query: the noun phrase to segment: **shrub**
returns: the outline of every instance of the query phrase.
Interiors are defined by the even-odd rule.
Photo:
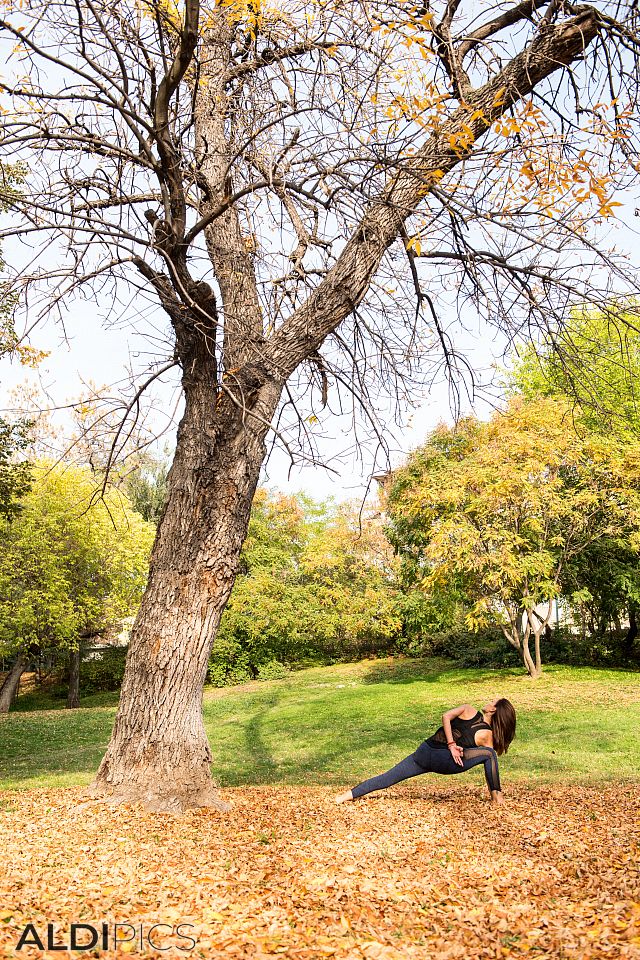
[[[551,635],[543,640],[545,660],[551,662],[573,665],[629,666],[637,662],[625,646],[624,635],[608,632],[602,635],[596,634],[588,635],[583,639],[581,635],[573,632],[565,626],[552,630]]]
[[[208,662],[207,675],[207,683],[217,687],[246,682],[254,678],[257,673],[256,669],[252,667],[248,654],[237,641],[230,637],[217,636],[216,640]]]
[[[258,666],[258,679],[263,680],[281,679],[285,677],[291,672],[289,667],[275,660],[271,660]]]
[[[448,630],[434,631],[422,635],[396,641],[394,652],[420,657],[437,656],[451,659],[463,667],[502,667],[519,665],[520,661],[519,654],[508,644],[500,630],[488,628],[474,633],[461,627]]]
[[[261,680],[278,679],[284,677],[290,672],[289,668],[275,658],[271,657],[256,661],[242,643],[232,637],[219,636],[216,640],[209,660],[207,674],[207,683],[217,687],[242,683],[257,679]]]
[[[110,647],[96,652],[90,659],[82,659],[80,666],[80,692],[86,694],[104,691],[114,691],[120,688],[124,674],[127,647]]]

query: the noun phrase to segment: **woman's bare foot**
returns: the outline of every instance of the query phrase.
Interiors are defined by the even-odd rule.
[[[491,801],[492,805],[500,805],[504,803],[503,795],[501,791],[491,791]]]
[[[335,796],[335,803],[340,804],[349,801],[353,801],[353,798],[351,790],[349,790],[341,794]]]

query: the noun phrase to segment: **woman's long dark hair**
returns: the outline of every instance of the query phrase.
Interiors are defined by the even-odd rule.
[[[516,712],[513,706],[509,700],[505,698],[497,699],[495,706],[495,711],[491,719],[491,724],[494,748],[498,755],[506,754],[509,746],[515,736],[516,728]]]

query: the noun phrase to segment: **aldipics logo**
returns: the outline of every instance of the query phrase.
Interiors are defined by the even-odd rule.
[[[47,923],[46,931],[38,930],[35,924],[28,923],[22,931],[16,946],[17,951],[27,947],[34,947],[43,951],[82,951],[100,949],[117,949],[129,944],[129,949],[138,948],[143,951],[147,948],[157,950],[177,949],[186,952],[192,951],[198,941],[188,933],[187,928],[193,928],[194,924],[186,923],[171,924],[159,923],[150,926],[103,922],[96,925],[82,922],[83,923],[71,923],[66,942],[61,942],[61,935],[56,933],[54,923]]]

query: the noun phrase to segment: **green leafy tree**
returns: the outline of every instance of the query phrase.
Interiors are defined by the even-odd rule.
[[[28,444],[28,433],[31,425],[28,420],[22,420],[12,423],[0,417],[0,517],[8,518],[14,515],[19,508],[18,502],[28,489],[30,481],[29,465],[18,457]],[[0,357],[4,354],[16,351],[19,346],[13,323],[12,312],[15,305],[15,296],[10,293],[6,284],[0,282]],[[17,195],[18,184],[24,179],[24,171],[20,165],[0,164],[0,211],[5,213]],[[5,265],[0,252],[0,275]],[[21,357],[23,361],[29,358],[24,352]]]
[[[108,491],[102,499],[95,499],[96,481],[88,469],[64,464],[55,465],[39,462],[33,465],[34,485],[23,498],[21,512],[11,521],[0,521],[0,533],[4,547],[0,559],[0,648],[3,654],[16,657],[14,667],[0,693],[0,710],[7,710],[13,698],[28,656],[43,648],[66,648],[78,655],[79,637],[94,634],[118,622],[135,611],[145,586],[154,528],[131,509],[129,501],[117,491]]]
[[[6,353],[15,351],[18,346],[18,341],[13,322],[12,313],[17,299],[6,283],[0,283],[0,356]],[[9,164],[0,162],[0,212],[6,212],[18,196],[19,186],[25,180],[25,168],[19,164]],[[4,270],[5,265],[0,252],[0,275]]]
[[[606,649],[611,640],[611,633],[623,638],[621,653],[627,658],[634,658],[634,642],[638,635],[637,611],[640,607],[640,555],[636,538],[628,539],[623,536],[604,537],[589,545],[566,565],[562,586],[563,594],[568,597],[579,597],[579,603],[574,611],[574,617],[582,619],[583,634],[588,633],[598,647]],[[621,622],[628,617],[628,624],[625,631]]]
[[[10,423],[0,418],[0,518],[7,520],[15,516],[20,510],[20,498],[26,494],[31,484],[31,472],[29,463],[23,459],[19,459],[20,455],[28,447],[30,422],[23,420],[16,423]]]
[[[577,422],[598,433],[616,434],[622,442],[633,441],[640,437],[640,332],[637,325],[637,310],[625,309],[612,304],[610,313],[586,307],[579,311],[573,311],[563,327],[548,334],[541,344],[520,349],[507,379],[511,391],[532,399],[542,396],[566,398],[575,402],[573,414]]]
[[[292,497],[259,489],[255,497],[248,533],[241,559],[241,567],[213,649],[209,677],[216,682],[263,674],[266,664],[294,662],[310,656],[357,656],[361,651],[376,649],[389,643],[400,631],[399,600],[393,556],[379,524],[369,519],[360,524],[355,510],[345,505],[337,507],[329,501],[319,504],[303,496]]]
[[[508,641],[517,649],[529,674],[535,678],[542,671],[541,636],[551,615],[553,599],[561,595],[564,575],[570,562],[593,544],[607,540],[636,547],[640,541],[640,502],[637,490],[640,477],[640,444],[622,447],[612,438],[573,430],[570,406],[555,397],[528,401],[515,397],[504,412],[497,412],[487,424],[470,417],[455,428],[440,427],[396,475],[388,500],[395,546],[410,558],[425,592],[445,589],[452,583],[459,589],[461,573],[467,585],[470,609],[465,622],[474,629],[493,621],[500,625]],[[533,636],[533,655],[529,645]]]
[[[546,340],[536,348],[530,346],[520,351],[508,376],[509,390],[527,398],[556,397],[563,404],[572,403],[572,415],[578,430],[586,430],[617,439],[619,444],[635,444],[640,437],[640,331],[637,326],[637,310],[612,303],[609,312],[586,307],[580,311],[573,311],[562,328],[548,334]],[[628,540],[605,537],[590,545],[566,565],[563,589],[567,596],[581,592],[579,613],[587,621],[591,633],[602,638],[612,623],[616,627],[627,616],[629,623],[625,647],[629,656],[638,633],[637,621],[640,604],[640,555]]]
[[[167,483],[170,461],[166,458],[156,458],[148,456],[141,459],[136,468],[129,473],[124,484],[124,490],[131,502],[133,509],[137,512],[146,520],[157,526],[162,515],[167,497]]]

